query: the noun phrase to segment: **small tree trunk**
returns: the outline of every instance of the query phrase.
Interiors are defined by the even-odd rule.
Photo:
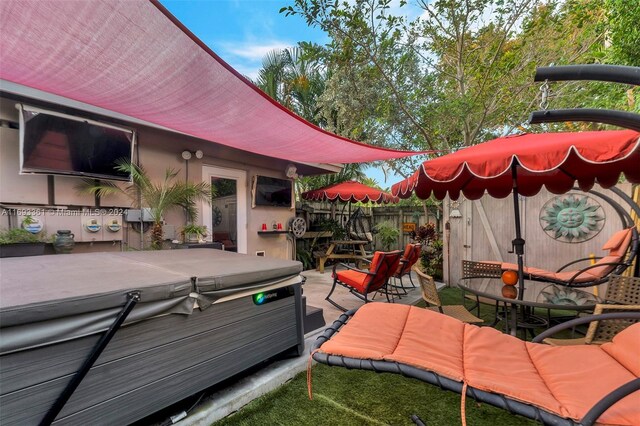
[[[163,236],[163,232],[162,223],[154,223],[152,228],[151,237],[151,248],[154,250],[160,250],[162,247]]]

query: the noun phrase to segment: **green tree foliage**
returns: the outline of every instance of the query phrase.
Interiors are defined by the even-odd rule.
[[[300,43],[298,47],[269,52],[263,59],[262,67],[259,71],[258,77],[254,83],[271,97],[292,111],[308,121],[319,126],[326,127],[326,121],[318,113],[320,108],[318,99],[325,91],[326,76],[317,55],[318,47],[309,43]],[[364,164],[347,164],[339,173],[318,176],[302,177],[296,181],[296,193],[300,194],[306,191],[350,180],[360,180],[364,178]]]
[[[614,63],[631,64],[638,61],[639,3],[620,0],[432,0],[416,0],[421,10],[418,15],[404,1],[378,0],[294,0],[293,4],[280,10],[286,15],[301,15],[308,24],[326,31],[332,41],[314,52],[328,70],[324,93],[318,98],[319,111],[329,130],[375,145],[412,150],[440,149],[444,152],[481,142],[497,135],[528,129],[528,116],[539,104],[539,84],[532,81],[536,66],[591,63]],[[602,107],[628,109],[636,105],[626,86],[594,83],[572,82],[552,84],[550,107]],[[386,163],[386,167],[404,176],[414,171],[421,156]]]
[[[304,177],[300,178],[296,181],[296,193],[300,194],[307,191],[324,187],[352,180],[363,182],[365,180],[366,176],[364,172],[364,164],[358,163],[350,163],[345,165],[338,173]]]
[[[301,43],[299,47],[271,51],[264,56],[262,66],[254,83],[271,97],[301,117],[315,124],[319,124],[316,119],[317,113],[317,99],[324,91],[324,86],[326,78],[318,61],[314,59],[311,53],[314,48],[313,44]]]

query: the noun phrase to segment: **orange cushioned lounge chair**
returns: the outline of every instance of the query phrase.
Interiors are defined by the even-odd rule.
[[[324,364],[384,372],[392,372],[419,379],[459,393],[466,389],[465,394],[475,399],[548,424],[561,425],[591,425],[597,418],[598,424],[633,426],[640,424],[640,392],[634,392],[640,388],[640,324],[631,325],[615,337],[612,342],[597,346],[591,345],[556,347],[538,343],[526,342],[488,327],[478,327],[432,311],[412,306],[393,304],[371,303],[343,315],[317,339],[311,351],[313,359]]]
[[[634,226],[616,232],[604,245],[602,249],[608,252],[606,256],[598,258],[597,263],[578,270],[565,270],[570,266],[580,262],[591,261],[590,257],[576,260],[563,266],[555,272],[533,267],[524,267],[525,279],[540,281],[575,287],[587,287],[600,284],[606,281],[611,274],[620,274],[631,265],[638,252],[640,242],[638,232]],[[519,267],[515,264],[490,261],[473,261],[463,260],[463,269],[465,277],[472,278],[476,276],[484,276],[496,265],[500,265],[494,276],[499,277],[502,271],[511,270],[517,271]]]

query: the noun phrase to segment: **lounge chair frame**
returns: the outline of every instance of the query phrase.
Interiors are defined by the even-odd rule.
[[[564,286],[578,288],[589,287],[601,284],[609,280],[610,275],[619,275],[632,265],[634,260],[637,256],[640,245],[640,237],[637,228],[633,226],[631,240],[626,258],[619,262],[607,262],[590,265],[577,271],[569,280],[559,280],[548,277],[544,277],[524,272],[525,279],[543,282],[547,282]],[[463,276],[465,279],[476,278],[500,278],[502,271],[499,264],[479,261],[463,260]],[[600,278],[583,282],[575,282],[576,279],[586,271],[603,266],[613,266],[612,270]],[[570,266],[582,262],[594,259],[590,257],[586,257],[569,262],[554,272],[561,272]],[[596,261],[603,257],[595,257]]]
[[[597,263],[579,270],[568,280],[561,280],[525,273],[523,275],[525,279],[543,282],[547,282],[570,287],[588,287],[601,284],[607,281],[610,275],[620,275],[628,268],[632,266],[640,251],[640,237],[636,223],[628,212],[619,204],[610,197],[594,190],[588,190],[589,194],[600,198],[609,204],[618,214],[624,229],[632,228],[632,235],[627,254],[618,262]],[[483,278],[487,277],[494,278],[500,277],[502,272],[498,264],[497,271],[494,263],[463,260],[463,278]],[[611,270],[599,278],[584,282],[574,282],[584,272],[603,266],[612,266]],[[626,202],[636,214],[640,214],[640,209],[630,197],[614,186],[611,190]],[[592,261],[592,257],[586,257],[567,263],[554,272],[560,272],[572,265],[586,261]],[[640,263],[636,263],[634,275],[640,273]],[[596,261],[603,257],[595,257]]]
[[[338,366],[350,369],[357,369],[374,371],[378,373],[385,372],[400,374],[407,377],[414,378],[453,392],[462,393],[463,383],[441,376],[436,373],[401,363],[389,361],[354,358],[327,354],[318,351],[322,344],[331,339],[353,316],[358,309],[353,309],[343,314],[320,336],[315,341],[310,351],[313,360],[331,366]],[[640,390],[640,379],[634,379],[615,390],[595,404],[585,416],[578,423],[571,419],[563,418],[540,408],[508,398],[503,395],[467,387],[466,395],[476,400],[543,423],[561,426],[590,426],[612,405],[629,394]],[[534,341],[538,343],[544,338],[563,329],[597,320],[629,318],[634,319],[640,319],[640,312],[624,312],[582,317],[553,327],[536,337]],[[417,416],[412,416],[412,420],[417,424],[423,424]]]

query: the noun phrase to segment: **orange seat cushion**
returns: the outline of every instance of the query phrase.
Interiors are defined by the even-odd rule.
[[[574,270],[555,272],[533,267],[528,267],[524,266],[523,272],[527,275],[535,276],[560,281],[568,281],[580,271],[578,270]],[[593,281],[601,278],[605,276],[615,268],[615,265],[604,265],[594,267],[582,273],[575,278],[573,282],[580,283]],[[617,263],[621,261],[621,256],[613,256],[606,256],[596,262],[596,264]],[[504,270],[517,270],[517,265],[510,263],[502,263],[500,267]]]
[[[412,306],[377,303],[371,303],[361,307],[341,330],[321,346],[320,351],[330,354],[362,359],[383,360],[411,365],[457,381],[464,381],[474,388],[504,395],[509,398],[541,408],[564,418],[581,419],[596,402],[619,386],[632,380],[640,375],[640,323],[632,325],[616,336],[612,342],[601,346],[591,345],[557,347],[526,342],[488,327],[478,327],[435,312]],[[631,426],[640,424],[640,393],[636,392],[624,398],[603,414],[599,420],[603,424]]]
[[[386,360],[399,362],[433,371],[437,371],[447,378],[460,381],[463,377],[462,340],[464,324],[453,318],[434,311],[412,307],[409,311],[403,331],[397,345],[394,350],[385,356]]]
[[[358,309],[357,315],[351,318],[348,323],[349,327],[343,327],[340,332],[322,345],[322,352],[357,358],[363,358],[375,360],[381,360],[386,355],[393,352],[397,346],[408,317],[409,312],[411,307],[406,305],[397,305],[377,303],[373,302],[365,305]],[[369,306],[377,307],[371,310]]]
[[[353,270],[345,270],[336,272],[337,277],[339,281],[355,289],[361,293],[365,293],[366,289],[366,286],[370,280],[370,276],[365,273]]]

